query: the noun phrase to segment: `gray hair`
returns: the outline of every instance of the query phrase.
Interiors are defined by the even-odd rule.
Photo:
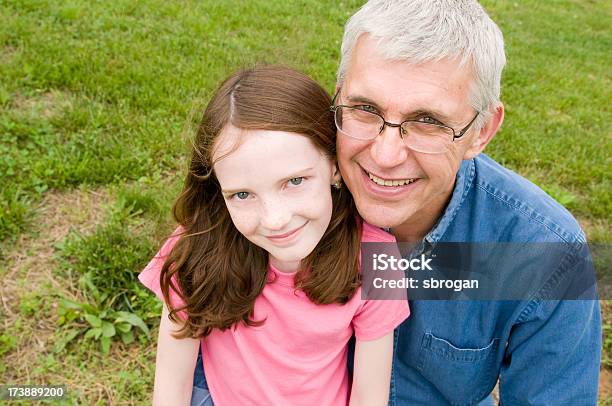
[[[367,34],[377,41],[383,55],[389,60],[402,60],[415,64],[446,59],[456,59],[460,65],[471,66],[474,76],[470,89],[470,103],[475,110],[481,113],[475,124],[478,129],[489,119],[491,109],[500,105],[500,90],[501,74],[505,64],[504,43],[501,31],[476,0],[370,0],[350,18],[345,27],[341,51],[341,60],[337,75],[337,81],[340,86],[343,82],[353,49],[362,34]]]

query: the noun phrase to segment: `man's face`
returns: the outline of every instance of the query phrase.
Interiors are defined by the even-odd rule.
[[[432,154],[416,152],[408,148],[400,137],[398,129],[386,126],[381,134],[373,140],[365,141],[352,138],[339,131],[337,141],[339,166],[344,180],[353,195],[359,212],[365,220],[380,227],[389,227],[394,229],[399,228],[410,233],[426,233],[435,223],[444,209],[451,195],[456,175],[462,159],[471,157],[476,131],[470,129],[465,136],[450,143],[442,153]],[[359,40],[353,52],[337,102],[344,105],[366,105],[383,115],[388,122],[399,123],[404,120],[430,117],[460,131],[476,114],[468,99],[471,76],[469,69],[457,67],[457,63],[447,60],[416,65],[403,62],[385,60],[372,39],[365,34]],[[390,181],[399,181],[400,185],[392,185]]]

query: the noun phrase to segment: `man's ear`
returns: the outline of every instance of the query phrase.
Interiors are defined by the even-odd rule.
[[[493,138],[499,129],[504,119],[505,111],[503,104],[500,103],[494,110],[492,115],[482,128],[480,130],[477,136],[472,141],[472,143],[468,149],[464,153],[463,159],[471,159],[473,158],[483,151]]]

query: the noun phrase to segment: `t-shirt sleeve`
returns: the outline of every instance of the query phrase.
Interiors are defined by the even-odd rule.
[[[174,246],[179,239],[183,231],[181,227],[178,227],[168,240],[163,245],[159,251],[155,255],[144,269],[138,276],[138,278],[142,284],[153,292],[158,297],[163,301],[165,301],[161,290],[160,281],[160,276],[162,268],[167,258],[171,252]],[[171,287],[169,293],[172,307],[176,308],[184,306],[184,302],[178,294]],[[173,283],[178,289],[178,283],[175,275],[173,275]],[[183,311],[178,313],[184,315]]]
[[[369,300],[364,300],[359,309],[353,318],[352,323],[357,340],[366,341],[374,340],[382,337],[392,331],[409,317],[410,312],[407,300]],[[356,293],[361,295],[361,292]]]
[[[353,318],[352,323],[357,340],[368,341],[380,338],[392,331],[408,317],[410,313],[407,297],[406,299],[404,290],[401,295],[394,295],[395,299],[363,299]],[[362,232],[362,242],[370,242],[395,244],[396,240],[393,236],[369,224],[364,222]],[[361,287],[356,294],[361,296],[362,292]]]

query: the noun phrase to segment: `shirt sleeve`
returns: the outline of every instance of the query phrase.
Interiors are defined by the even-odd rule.
[[[353,318],[352,323],[357,340],[366,341],[374,340],[382,337],[392,331],[408,317],[410,312],[405,289],[398,294],[394,294],[378,295],[378,297],[394,297],[394,299],[362,299],[361,303]],[[362,232],[362,243],[376,243],[391,244],[385,248],[391,251],[397,250],[395,238],[390,234],[376,227],[364,222]],[[361,287],[356,294],[361,296],[363,292]],[[367,294],[366,297],[377,297],[377,295],[373,295]],[[399,256],[399,252],[394,256]]]
[[[358,311],[353,318],[352,323],[354,330],[356,339],[362,341],[368,341],[380,338],[392,331],[400,324],[407,319],[410,313],[408,302],[407,300],[371,300],[365,299],[362,303]],[[361,289],[356,293],[361,295]]]
[[[138,278],[143,285],[149,289],[159,298],[164,302],[164,298],[161,290],[160,281],[160,276],[162,268],[167,258],[170,254],[174,246],[179,239],[183,231],[181,227],[178,227],[173,233],[169,239],[165,242],[161,248],[155,255],[144,269],[138,276]],[[171,287],[169,291],[171,306],[174,308],[182,307],[184,302],[177,292],[176,293]],[[176,275],[173,275],[173,282],[176,287],[179,288]],[[185,314],[182,310],[179,314],[184,318]]]

